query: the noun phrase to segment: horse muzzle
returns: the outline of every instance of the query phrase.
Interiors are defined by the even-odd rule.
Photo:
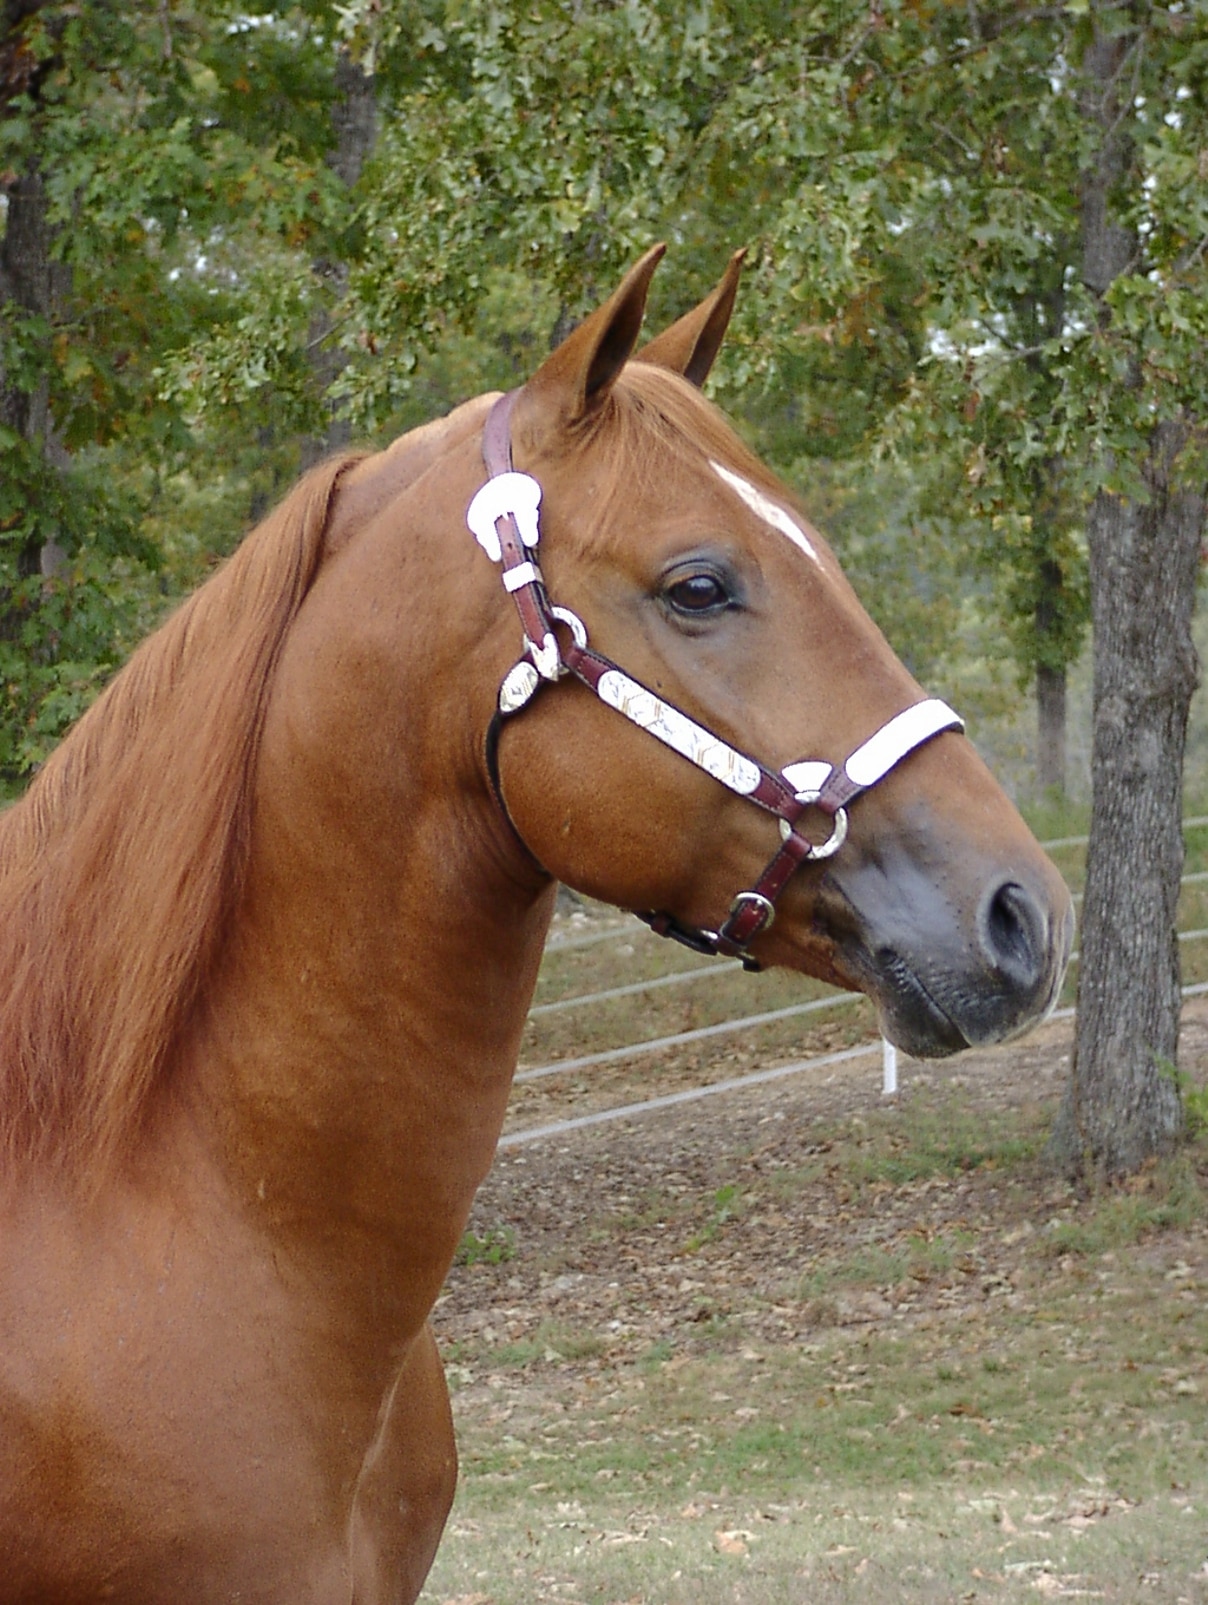
[[[960,878],[951,868],[941,875],[916,862],[880,855],[876,861],[846,866],[827,878],[840,895],[842,908],[834,923],[838,964],[878,1006],[883,1034],[900,1049],[920,1058],[944,1057],[968,1047],[984,1046],[1016,1036],[1043,1020],[1056,1004],[1072,946],[1075,916],[1068,892],[1054,873],[1005,868],[981,879],[981,891],[967,903],[954,892]]]

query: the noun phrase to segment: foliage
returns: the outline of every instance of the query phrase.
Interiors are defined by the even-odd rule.
[[[1208,1087],[1200,1086],[1188,1086],[1183,1089],[1184,1131],[1189,1141],[1201,1141],[1208,1133]]]
[[[840,545],[871,587],[874,609],[921,672],[940,669],[959,633],[958,594],[1009,644],[1021,676],[1073,660],[1088,618],[1083,508],[1096,485],[1134,488],[1154,419],[1203,406],[1208,317],[1204,278],[1207,14],[1202,3],[1095,8],[1111,25],[1131,28],[1127,208],[1145,248],[1099,305],[1079,277],[1083,177],[1095,139],[1079,68],[1092,26],[1088,4],[1033,10],[998,0],[757,0],[637,0],[597,7],[550,0],[310,0],[255,14],[222,0],[84,7],[46,0],[22,21],[21,48],[37,65],[4,100],[0,173],[43,172],[57,259],[70,281],[49,317],[3,307],[4,383],[47,387],[59,446],[124,481],[128,530],[168,531],[147,497],[187,476],[192,519],[213,476],[230,488],[228,541],[334,416],[373,438],[488,383],[513,383],[655,237],[674,243],[651,306],[655,327],[706,290],[733,244],[749,244],[747,283],[715,384],[769,459],[807,492],[839,508]],[[42,442],[5,440],[4,527],[27,544],[49,529],[70,553],[102,541]],[[330,165],[341,52],[372,74],[380,111],[377,145],[351,189]],[[192,537],[201,568],[168,564],[172,588],[195,577],[224,542],[206,515]]]
[[[6,783],[40,764],[66,727],[78,717],[157,618],[161,601],[157,587],[158,553],[133,531],[128,517],[99,491],[77,488],[77,498],[63,497],[64,515],[52,530],[59,540],[70,530],[71,554],[52,575],[19,575],[13,557],[15,542],[6,542],[0,553],[0,572],[7,572],[0,635],[0,775]],[[43,511],[54,504],[46,494],[38,504]]]
[[[346,33],[394,86],[388,120],[362,191],[354,261],[334,333],[344,360],[333,395],[363,429],[383,426],[456,331],[470,330],[488,284],[507,271],[535,287],[534,309],[556,305],[559,327],[582,313],[642,247],[661,234],[677,242],[657,292],[656,320],[703,288],[718,268],[718,240],[752,244],[748,285],[719,381],[724,394],[742,394],[761,443],[781,467],[887,448],[907,458],[932,507],[963,512],[960,538],[991,580],[1022,673],[1070,662],[1085,635],[1088,597],[1080,512],[1108,457],[1115,482],[1132,484],[1152,420],[1204,393],[1203,8],[1145,6],[1135,63],[1136,209],[1147,255],[1112,288],[1107,326],[1078,278],[1081,179],[1090,140],[1077,65],[1089,35],[1084,6],[1050,12],[912,0],[870,8],[853,0],[749,6],[645,0],[604,8],[468,0],[442,6],[357,4],[342,11]],[[298,341],[307,311],[299,265],[266,298],[250,280],[232,334],[191,349],[193,400],[290,387],[290,375],[252,360],[252,329],[270,329],[276,351],[291,321]]]
[[[321,16],[301,7],[259,23],[231,5],[138,3],[122,7],[82,7],[45,0],[6,13],[3,55],[9,70],[0,89],[0,175],[9,194],[21,175],[34,175],[44,200],[39,226],[49,238],[48,294],[14,280],[0,285],[0,388],[8,398],[43,398],[47,426],[0,430],[0,586],[6,691],[0,733],[0,771],[27,772],[132,645],[134,623],[145,627],[160,554],[147,536],[149,507],[131,463],[146,458],[171,474],[199,445],[181,397],[165,393],[160,368],[201,329],[215,344],[255,349],[264,375],[295,370],[303,359],[288,337],[266,347],[320,281],[298,287],[297,253],[338,247],[341,187],[322,162],[333,87]],[[264,426],[298,428],[308,417],[263,395],[263,411],[212,419],[207,433],[213,451]],[[69,568],[45,585],[37,578],[38,554],[50,542]],[[244,282],[262,287],[253,325],[247,322]]]

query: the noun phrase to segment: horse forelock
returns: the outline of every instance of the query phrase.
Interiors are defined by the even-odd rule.
[[[143,645],[44,766],[25,797],[0,820],[0,1157],[53,1161],[82,1177],[116,1157],[137,1127],[201,989],[240,885],[245,860],[256,753],[272,674],[287,632],[319,567],[333,499],[341,474],[356,458],[345,456],[315,468],[209,580]]]
[[[592,432],[591,448],[605,465],[611,487],[608,503],[615,502],[624,526],[629,523],[635,493],[666,488],[669,467],[677,461],[700,473],[705,486],[715,482],[711,462],[721,461],[787,504],[794,504],[793,496],[739,438],[722,412],[685,378],[651,364],[631,363],[624,370]]]

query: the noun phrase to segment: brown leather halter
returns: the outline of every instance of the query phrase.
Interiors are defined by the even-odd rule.
[[[551,603],[533,553],[539,541],[540,486],[531,476],[513,471],[510,423],[518,389],[496,401],[484,427],[482,454],[490,478],[471,501],[466,521],[487,554],[502,565],[503,586],[516,603],[524,634],[524,654],[503,680],[486,743],[488,770],[497,802],[521,843],[503,799],[496,751],[503,722],[519,713],[542,685],[572,674],[605,702],[729,788],[779,818],[782,843],[751,890],[739,892],[717,932],[686,926],[667,912],[635,911],[654,930],[700,952],[737,956],[748,969],[760,968],[746,948],[773,921],[777,899],[801,862],[824,860],[839,850],[847,835],[847,806],[911,752],[944,730],[964,730],[963,721],[945,703],[931,698],[913,705],[887,722],[840,765],[814,759],[791,764],[778,773],[738,751],[627,674],[617,664],[588,647],[586,630],[576,615]],[[831,835],[821,843],[812,842],[796,828],[811,807],[831,820]]]

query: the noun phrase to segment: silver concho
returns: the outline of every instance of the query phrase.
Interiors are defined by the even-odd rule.
[[[541,499],[541,486],[529,475],[512,471],[495,475],[484,484],[473,498],[467,511],[467,524],[478,542],[493,561],[501,561],[501,545],[496,525],[501,518],[510,515],[514,518],[524,546],[532,548],[539,542],[539,507]]]
[[[552,681],[559,678],[562,666],[557,641],[553,634],[547,632],[540,646],[526,636],[526,648],[536,672],[543,678]]]
[[[501,685],[498,699],[500,712],[506,715],[517,711],[527,705],[541,680],[537,670],[529,660],[521,660],[508,672]]]

